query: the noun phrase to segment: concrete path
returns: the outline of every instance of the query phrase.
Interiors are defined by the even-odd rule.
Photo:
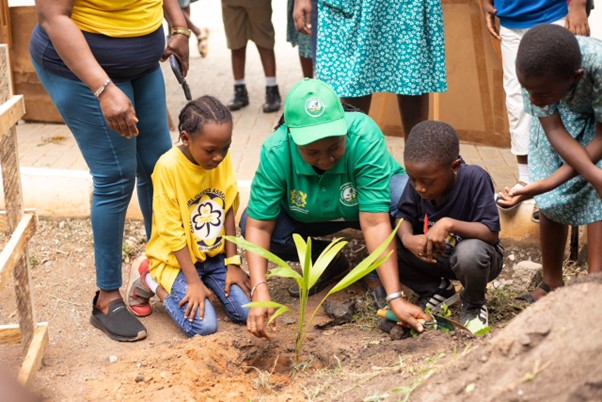
[[[85,163],[69,130],[65,125],[22,123],[17,126],[19,150],[25,206],[36,208],[40,216],[57,217],[89,217],[91,192],[91,180]],[[231,153],[240,186],[242,205],[246,205],[250,184],[257,166],[261,144],[271,132],[280,114],[264,114],[261,110],[265,88],[265,82],[258,54],[254,45],[250,44],[247,50],[246,78],[251,102],[249,106],[233,114],[234,122],[234,135]],[[226,46],[220,8],[215,1],[201,0],[193,4],[192,16],[199,26],[207,26],[211,30],[208,57],[204,59],[200,58],[196,46],[196,39],[191,38],[191,67],[187,78],[194,98],[209,93],[226,103],[232,95],[233,89],[229,51]],[[274,11],[273,18],[276,30],[276,49],[278,81],[283,99],[291,86],[302,77],[297,50],[286,43],[286,1],[273,2]],[[468,163],[482,165],[492,176],[496,189],[512,184],[517,180],[515,159],[508,149],[461,144],[461,154]],[[527,203],[510,215],[503,213],[504,236],[517,240],[531,239],[538,234],[538,227],[529,220],[532,204]],[[186,102],[182,90],[165,62],[162,66],[166,82],[168,107],[175,125],[179,112]],[[398,160],[402,161],[403,143],[402,138],[388,137],[387,142],[391,153]],[[135,198],[128,213],[129,218],[141,218]],[[173,132],[172,137],[177,139],[177,133]]]

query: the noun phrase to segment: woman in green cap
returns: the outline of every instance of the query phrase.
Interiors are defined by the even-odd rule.
[[[245,239],[274,253],[283,259],[298,260],[292,234],[297,233],[303,236],[323,236],[347,228],[354,228],[362,230],[369,253],[385,242],[392,229],[390,212],[394,210],[407,181],[405,171],[388,152],[382,132],[370,117],[358,111],[345,111],[340,100],[331,87],[319,80],[304,79],[293,86],[286,99],[282,123],[263,145],[258,169],[252,183],[249,204],[241,219],[241,230]],[[420,331],[422,327],[416,319],[428,319],[422,310],[401,297],[395,250],[395,245],[391,244],[386,251],[394,254],[377,269],[385,294],[392,309],[401,321]],[[258,255],[247,253],[247,257],[253,291],[251,295],[253,301],[270,301],[270,296],[265,280],[267,261]],[[345,275],[348,269],[348,261],[339,253],[310,292],[314,294],[320,291],[329,283]],[[266,308],[252,308],[249,314],[246,328],[256,336],[267,337],[266,324],[270,311]],[[312,244],[312,255],[317,257],[329,242],[314,240]],[[299,293],[295,285],[289,291],[294,297]]]

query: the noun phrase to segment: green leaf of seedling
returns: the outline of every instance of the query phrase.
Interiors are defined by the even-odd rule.
[[[291,278],[295,280],[298,284],[302,283],[302,279],[301,275],[289,266],[284,267],[277,267],[270,270],[266,277],[273,277],[271,276],[286,278]]]
[[[344,289],[374,270],[389,258],[393,251],[389,252],[386,256],[382,257],[381,256],[394,238],[403,220],[401,219],[393,231],[389,235],[385,241],[367,257],[363,260],[331,289],[327,296]]]
[[[315,284],[322,275],[328,266],[336,256],[348,243],[347,241],[344,241],[340,238],[336,238],[324,249],[311,268],[309,275],[308,288],[310,288],[315,285]]]
[[[312,262],[311,259],[311,238],[308,238],[307,244],[299,234],[294,233],[292,236],[295,243],[299,259],[301,265],[302,275],[302,283],[298,284],[301,290],[309,289],[308,283],[309,279],[309,274],[311,267]]]
[[[290,267],[287,263],[280,258],[269,251],[250,242],[242,238],[237,237],[233,236],[224,236],[225,239],[235,244],[248,251],[260,256],[277,265],[280,267]]]
[[[273,322],[274,319],[286,312],[290,311],[289,307],[276,302],[270,301],[259,301],[255,302],[247,303],[241,307],[250,308],[262,307],[265,308],[273,308],[277,310],[273,314],[268,321],[268,325]]]

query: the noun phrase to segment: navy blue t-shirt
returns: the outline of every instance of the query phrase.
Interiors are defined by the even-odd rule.
[[[414,235],[423,234],[424,222],[424,216],[428,215],[429,227],[433,225],[440,219],[446,217],[466,222],[481,222],[493,232],[497,232],[501,230],[498,210],[494,198],[494,188],[489,174],[482,168],[476,165],[466,165],[463,160],[458,170],[456,181],[444,204],[436,206],[430,201],[421,198],[409,181],[406,186],[399,201],[396,215],[397,219],[403,218],[412,224]]]
[[[115,81],[136,79],[159,68],[159,62],[165,47],[165,38],[162,26],[153,33],[139,37],[129,38],[114,38],[103,35],[86,32],[82,32],[95,58],[111,79]],[[38,23],[33,30],[30,42],[30,52],[32,59],[45,70],[70,79],[78,79],[64,63],[54,48],[45,30]]]

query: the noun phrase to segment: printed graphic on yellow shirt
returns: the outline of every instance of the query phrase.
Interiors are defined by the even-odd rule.
[[[206,252],[220,246],[224,229],[225,213],[225,198],[223,192],[213,189],[208,189],[203,192],[197,200],[196,204],[192,204],[191,219],[191,226],[196,238],[200,250]]]
[[[354,206],[358,204],[357,193],[356,189],[351,182],[343,184],[340,188],[340,201],[343,205],[348,206]]]
[[[294,188],[291,192],[291,203],[290,207],[292,211],[293,210],[303,213],[308,213],[308,210],[304,208],[307,204],[307,194]]]

